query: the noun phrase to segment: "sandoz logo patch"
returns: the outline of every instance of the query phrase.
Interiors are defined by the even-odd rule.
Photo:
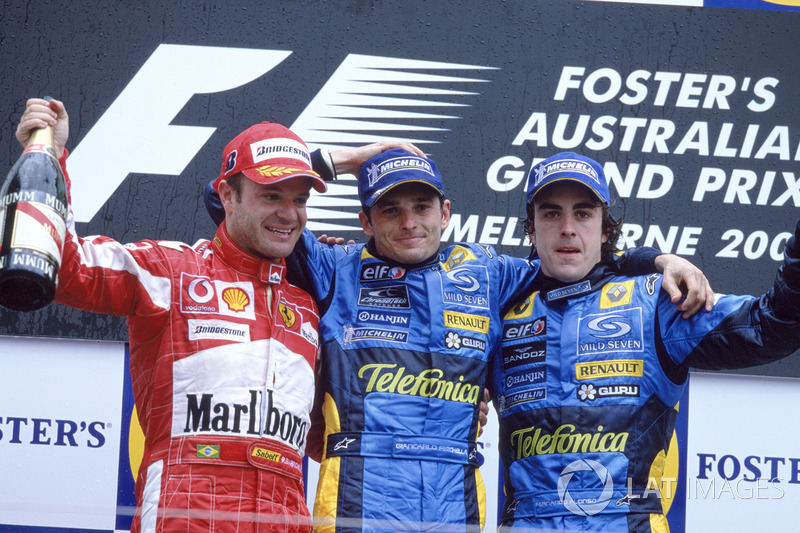
[[[188,326],[189,330],[188,335],[190,341],[209,340],[227,340],[237,342],[251,342],[249,325],[233,323],[220,320],[188,320]]]

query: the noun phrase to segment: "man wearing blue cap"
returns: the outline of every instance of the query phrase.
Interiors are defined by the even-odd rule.
[[[391,531],[454,528],[478,532],[485,520],[485,496],[479,471],[476,444],[479,427],[479,405],[486,382],[489,355],[503,335],[502,313],[531,288],[538,267],[518,258],[500,257],[490,247],[474,244],[454,244],[440,250],[441,234],[450,221],[450,201],[446,199],[440,173],[433,161],[402,149],[390,149],[363,163],[359,176],[360,221],[369,241],[365,244],[342,246],[321,245],[308,230],[287,262],[288,272],[306,276],[300,283],[319,301],[321,354],[317,399],[324,421],[323,435],[309,434],[309,455],[322,461],[314,514],[320,531]],[[313,451],[314,442],[324,442],[324,450]],[[646,272],[652,265],[643,251]]]
[[[754,366],[787,356],[800,347],[800,220],[786,246],[785,261],[771,290],[761,297],[717,295],[713,310],[683,320],[663,291],[661,275],[621,276],[611,262],[621,223],[609,214],[609,193],[602,167],[595,160],[573,153],[559,153],[532,168],[527,195],[527,229],[541,265],[538,289],[506,313],[501,346],[493,355],[491,386],[493,401],[499,416],[501,457],[504,465],[505,501],[501,530],[519,531],[668,532],[660,495],[667,451],[690,367],[716,369]]]

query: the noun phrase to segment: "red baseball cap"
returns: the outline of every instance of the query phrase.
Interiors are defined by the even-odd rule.
[[[327,191],[327,184],[312,168],[309,151],[305,143],[289,129],[277,123],[262,122],[243,131],[227,144],[223,152],[220,176],[212,184],[217,193],[220,182],[240,172],[253,181],[260,184],[277,183],[294,177],[307,177],[311,179],[313,188],[320,193]]]

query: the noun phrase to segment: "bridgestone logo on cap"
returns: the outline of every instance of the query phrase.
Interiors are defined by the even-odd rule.
[[[311,161],[310,154],[302,144],[294,140],[286,138],[278,138],[259,141],[250,145],[254,164],[267,160],[278,158],[288,158],[300,161],[306,165],[311,166]]]
[[[537,170],[536,183],[537,185],[552,174],[564,171],[568,171],[583,174],[599,184],[600,180],[596,171],[589,165],[583,161],[567,159],[556,161],[546,166],[541,167]]]

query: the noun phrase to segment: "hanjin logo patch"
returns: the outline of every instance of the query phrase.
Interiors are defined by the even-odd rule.
[[[546,368],[542,367],[538,367],[532,369],[513,373],[506,376],[506,387],[507,389],[534,384],[544,383],[546,380]]]
[[[362,310],[358,312],[357,316],[359,323],[370,323],[384,325],[389,325],[405,327],[409,327],[410,323],[410,314],[397,312],[374,310]]]

